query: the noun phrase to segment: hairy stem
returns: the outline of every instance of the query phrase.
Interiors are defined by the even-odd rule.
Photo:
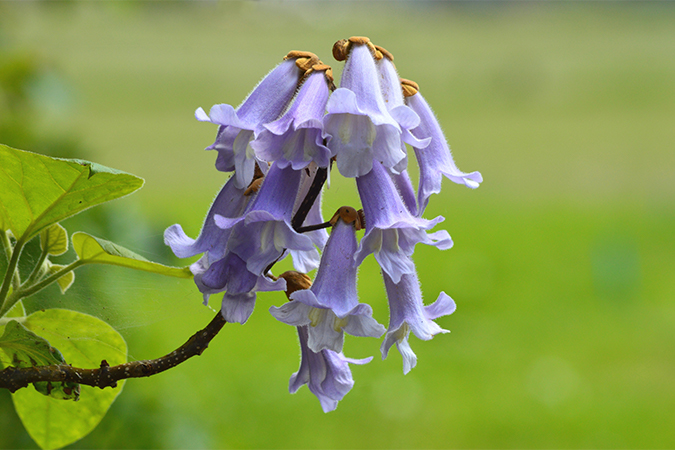
[[[11,298],[17,297],[16,300],[33,295],[56,281],[69,272],[79,267],[88,263],[88,262],[78,259],[46,278],[45,278],[38,283],[24,288],[23,287],[12,294]]]
[[[75,368],[69,365],[55,365],[25,368],[8,367],[0,372],[0,387],[13,392],[32,383],[43,381],[53,381],[58,382],[67,381],[100,388],[111,387],[116,387],[117,381],[130,378],[148,377],[165,371],[182,363],[191,357],[201,355],[211,341],[220,331],[226,322],[219,311],[207,326],[190,337],[185,344],[165,356],[151,360],[135,361],[115,366],[109,366],[105,360],[101,361],[99,368],[93,369]]]
[[[37,281],[40,276],[43,263],[47,258],[49,254],[46,244],[45,247],[42,251],[40,257],[28,278],[24,283],[24,285],[29,286]]]
[[[26,243],[23,238],[19,238],[16,242],[11,252],[11,256],[9,260],[6,272],[0,290],[0,317],[7,313],[13,304],[8,307],[7,304],[7,297],[10,286],[14,280],[21,281],[14,277],[18,277],[18,261],[24,245]]]

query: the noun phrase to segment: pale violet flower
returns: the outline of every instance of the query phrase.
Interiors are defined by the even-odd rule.
[[[290,107],[281,118],[266,124],[255,139],[251,142],[251,146],[255,151],[257,157],[264,161],[275,162],[283,169],[290,164],[294,170],[303,169],[313,161],[320,167],[328,167],[330,159],[330,152],[324,144],[322,120],[325,112],[326,104],[330,93],[329,82],[324,71],[313,71],[303,82]]]
[[[427,234],[426,230],[430,229],[443,220],[442,216],[429,220],[413,216],[404,203],[386,169],[376,160],[370,173],[357,179],[357,185],[366,218],[366,232],[355,255],[355,261],[358,266],[371,252],[381,267],[397,284],[403,275],[413,273],[415,269],[410,257],[417,242],[435,246],[442,250],[450,248],[453,243],[447,231],[443,230]]]
[[[376,62],[380,80],[380,86],[385,104],[400,125],[401,129],[401,141],[402,151],[406,153],[405,143],[417,148],[424,148],[430,143],[431,139],[427,137],[419,139],[409,131],[420,125],[420,117],[411,109],[405,105],[403,93],[399,76],[392,60],[393,56],[381,48],[377,49],[384,52],[383,57]],[[395,172],[400,172],[406,169],[407,163],[407,158],[404,158],[396,165],[391,168]]]
[[[194,280],[204,298],[204,304],[208,303],[210,295],[225,291],[222,302],[221,311],[224,319],[229,322],[244,324],[253,312],[256,298],[256,292],[265,291],[282,291],[286,289],[286,283],[284,279],[272,280],[266,276],[253,274],[246,267],[246,263],[236,255],[230,252],[223,258],[209,265],[207,253],[196,263],[192,265],[191,269],[195,275]]]
[[[458,169],[453,159],[447,142],[439,124],[433,112],[421,94],[417,93],[406,98],[406,103],[420,116],[420,125],[411,132],[420,139],[431,138],[431,142],[424,149],[413,146],[420,170],[418,193],[418,215],[423,213],[432,194],[440,192],[442,177],[444,176],[456,183],[465,185],[471,188],[477,188],[482,181],[482,175],[478,172],[464,173]]]
[[[236,254],[244,261],[249,271],[257,275],[263,275],[267,267],[281,257],[286,249],[309,251],[313,250],[314,246],[310,238],[296,232],[291,226],[292,210],[300,184],[301,172],[294,170],[290,167],[280,168],[275,162],[269,170],[254,200],[250,202],[243,216],[236,218],[229,218],[216,214],[214,218],[217,225],[224,229],[232,229],[228,242],[228,250]]]
[[[395,283],[387,273],[383,271],[383,276],[389,304],[390,314],[389,326],[384,340],[381,346],[383,360],[387,355],[390,348],[395,343],[402,356],[404,374],[406,374],[416,365],[417,359],[408,342],[409,335],[411,330],[419,339],[430,340],[435,334],[448,332],[436,324],[433,320],[439,317],[452,314],[456,308],[454,301],[442,291],[435,303],[424,306],[416,271],[411,272],[402,276],[399,282]]]
[[[408,210],[412,215],[417,216],[416,194],[409,176],[409,175],[406,169],[398,173],[389,172],[395,187]]]
[[[229,235],[229,230],[224,230],[216,226],[214,219],[216,214],[226,217],[235,218],[241,216],[247,204],[253,196],[249,195],[244,195],[245,189],[238,188],[235,184],[235,178],[231,177],[225,184],[215,199],[206,216],[200,234],[196,240],[188,237],[179,224],[172,225],[164,231],[164,241],[172,250],[177,257],[185,258],[208,252],[212,261],[222,258],[226,251],[226,246]]]
[[[315,282],[310,289],[297,290],[290,295],[291,301],[278,308],[273,306],[269,310],[275,318],[287,324],[297,326],[308,326],[308,346],[314,353],[326,348],[338,352],[342,350],[345,332],[355,336],[380,337],[385,332],[385,328],[372,318],[372,309],[369,305],[359,303],[356,285],[357,269],[352,260],[357,246],[354,225],[345,223],[342,219],[338,219],[325,247]]]
[[[198,120],[211,122],[219,126],[215,143],[206,148],[218,150],[216,169],[223,171],[230,171],[235,170],[236,184],[238,188],[246,188],[252,179],[256,163],[255,153],[249,144],[256,134],[261,131],[264,124],[275,120],[283,111],[292,98],[294,94],[303,71],[298,68],[294,59],[286,59],[268,74],[256,87],[236,110],[231,105],[221,104],[213,106],[208,116],[201,107],[195,111],[195,115]]]
[[[332,156],[336,156],[337,167],[344,177],[354,177],[366,175],[372,168],[374,159],[380,161],[388,168],[396,166],[405,156],[401,143],[401,128],[398,119],[408,126],[415,114],[405,106],[390,111],[385,104],[379,84],[379,75],[370,46],[363,44],[353,44],[342,73],[340,88],[333,92],[327,103],[327,113],[324,119],[325,136],[329,136],[328,145]]]
[[[371,361],[372,357],[361,359],[346,358],[341,352],[335,352],[331,350],[322,350],[314,353],[308,346],[308,326],[297,327],[300,342],[301,354],[301,362],[299,370],[291,376],[289,384],[289,393],[295,393],[302,385],[307,384],[310,390],[320,401],[323,411],[327,413],[336,409],[338,403],[353,387],[354,383],[349,364],[365,364]]]

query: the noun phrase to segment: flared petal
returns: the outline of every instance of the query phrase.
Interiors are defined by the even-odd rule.
[[[362,176],[371,171],[374,157],[390,169],[406,156],[401,147],[402,132],[398,123],[390,113],[382,94],[379,83],[379,74],[371,50],[365,45],[356,44],[351,47],[351,51],[343,69],[341,87],[334,92],[329,99],[326,107],[327,113],[324,119],[324,137],[329,137],[328,144],[332,156],[336,156],[337,167],[342,175],[348,177]]]
[[[226,292],[223,298],[221,310],[221,314],[226,321],[230,323],[237,323],[244,324],[252,314],[255,304],[256,296],[255,292],[250,292],[232,295]]]
[[[411,330],[419,339],[430,340],[436,334],[449,332],[436,324],[433,320],[439,317],[451,314],[455,311],[455,302],[442,291],[437,300],[432,305],[424,306],[418,279],[415,270],[410,274],[403,275],[397,284],[383,270],[383,276],[390,309],[390,323],[384,340],[381,349],[383,360],[387,355],[390,347],[395,343],[402,355],[404,364],[404,374],[416,365],[416,357],[409,345],[408,340]]]
[[[297,327],[301,351],[301,362],[299,370],[291,376],[289,383],[289,391],[294,394],[302,385],[307,384],[310,390],[319,400],[324,412],[329,412],[335,409],[339,401],[350,391],[354,384],[353,378],[348,364],[367,364],[372,358],[358,360],[344,357],[344,355],[330,350],[323,350],[319,352],[313,352],[308,346],[308,331],[306,326]]]
[[[228,242],[228,249],[246,262],[248,270],[257,275],[263,275],[264,270],[272,263],[283,255],[284,249],[304,251],[313,251],[314,246],[310,238],[294,231],[291,225],[292,209],[298,192],[301,173],[289,167],[281,168],[275,163],[270,169],[261,186],[254,200],[248,206],[244,215],[239,219],[229,219],[216,215],[214,219],[217,225],[232,230]]]
[[[429,234],[425,232],[444,219],[440,216],[431,221],[413,216],[401,197],[389,173],[377,160],[373,165],[373,170],[364,176],[357,178],[357,185],[364,211],[366,222],[366,232],[355,255],[355,264],[359,265],[370,253],[374,253],[376,259],[384,271],[397,282],[403,274],[411,273],[412,269],[408,258],[413,254],[415,245],[419,243],[436,246],[442,249],[448,248],[453,244],[447,232],[439,232]]]
[[[458,184],[463,184],[471,188],[477,188],[482,181],[482,175],[478,172],[464,173],[457,168],[444,135],[437,119],[430,107],[419,92],[406,98],[406,103],[420,116],[420,125],[412,130],[413,135],[420,139],[431,138],[431,142],[424,149],[413,145],[420,169],[420,180],[418,190],[418,214],[422,214],[428,203],[429,197],[433,194],[441,191],[441,181],[443,176]]]
[[[243,212],[246,205],[253,196],[244,196],[244,190],[237,188],[234,182],[234,178],[230,178],[225,184],[217,196],[208,212],[200,233],[197,239],[192,239],[187,236],[180,225],[176,224],[166,229],[164,236],[164,241],[166,245],[170,246],[175,255],[180,258],[185,258],[209,251],[212,259],[219,259],[225,254],[226,244],[230,233],[215,225],[214,217],[216,214],[224,217],[233,218],[239,217]]]
[[[231,105],[223,104],[212,106],[208,118],[201,108],[196,111],[195,115],[198,120],[211,122],[219,126],[215,142],[206,150],[218,150],[218,155],[216,166],[218,170],[227,171],[236,170],[236,186],[244,190],[252,180],[256,162],[255,153],[249,142],[263,129],[264,124],[274,121],[281,114],[293,97],[303,72],[295,65],[295,59],[287,59],[282,62],[267,75],[263,79],[236,110]]]

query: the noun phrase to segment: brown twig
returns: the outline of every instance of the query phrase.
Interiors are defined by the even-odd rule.
[[[110,367],[105,360],[101,361],[100,367],[96,369],[86,369],[76,368],[69,365],[56,365],[22,368],[8,367],[0,372],[0,387],[13,392],[32,383],[43,381],[72,382],[100,388],[111,387],[116,387],[117,381],[130,378],[148,377],[162,372],[178,365],[190,358],[202,354],[212,339],[216,336],[226,323],[220,310],[207,326],[193,335],[185,344],[165,356],[151,360],[135,361]]]

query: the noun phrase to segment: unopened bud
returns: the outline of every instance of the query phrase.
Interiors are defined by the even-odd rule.
[[[286,280],[287,288],[285,292],[289,300],[292,293],[299,290],[309,289],[312,284],[311,278],[306,274],[295,271],[287,271],[281,274],[280,274],[278,278],[282,278]]]

